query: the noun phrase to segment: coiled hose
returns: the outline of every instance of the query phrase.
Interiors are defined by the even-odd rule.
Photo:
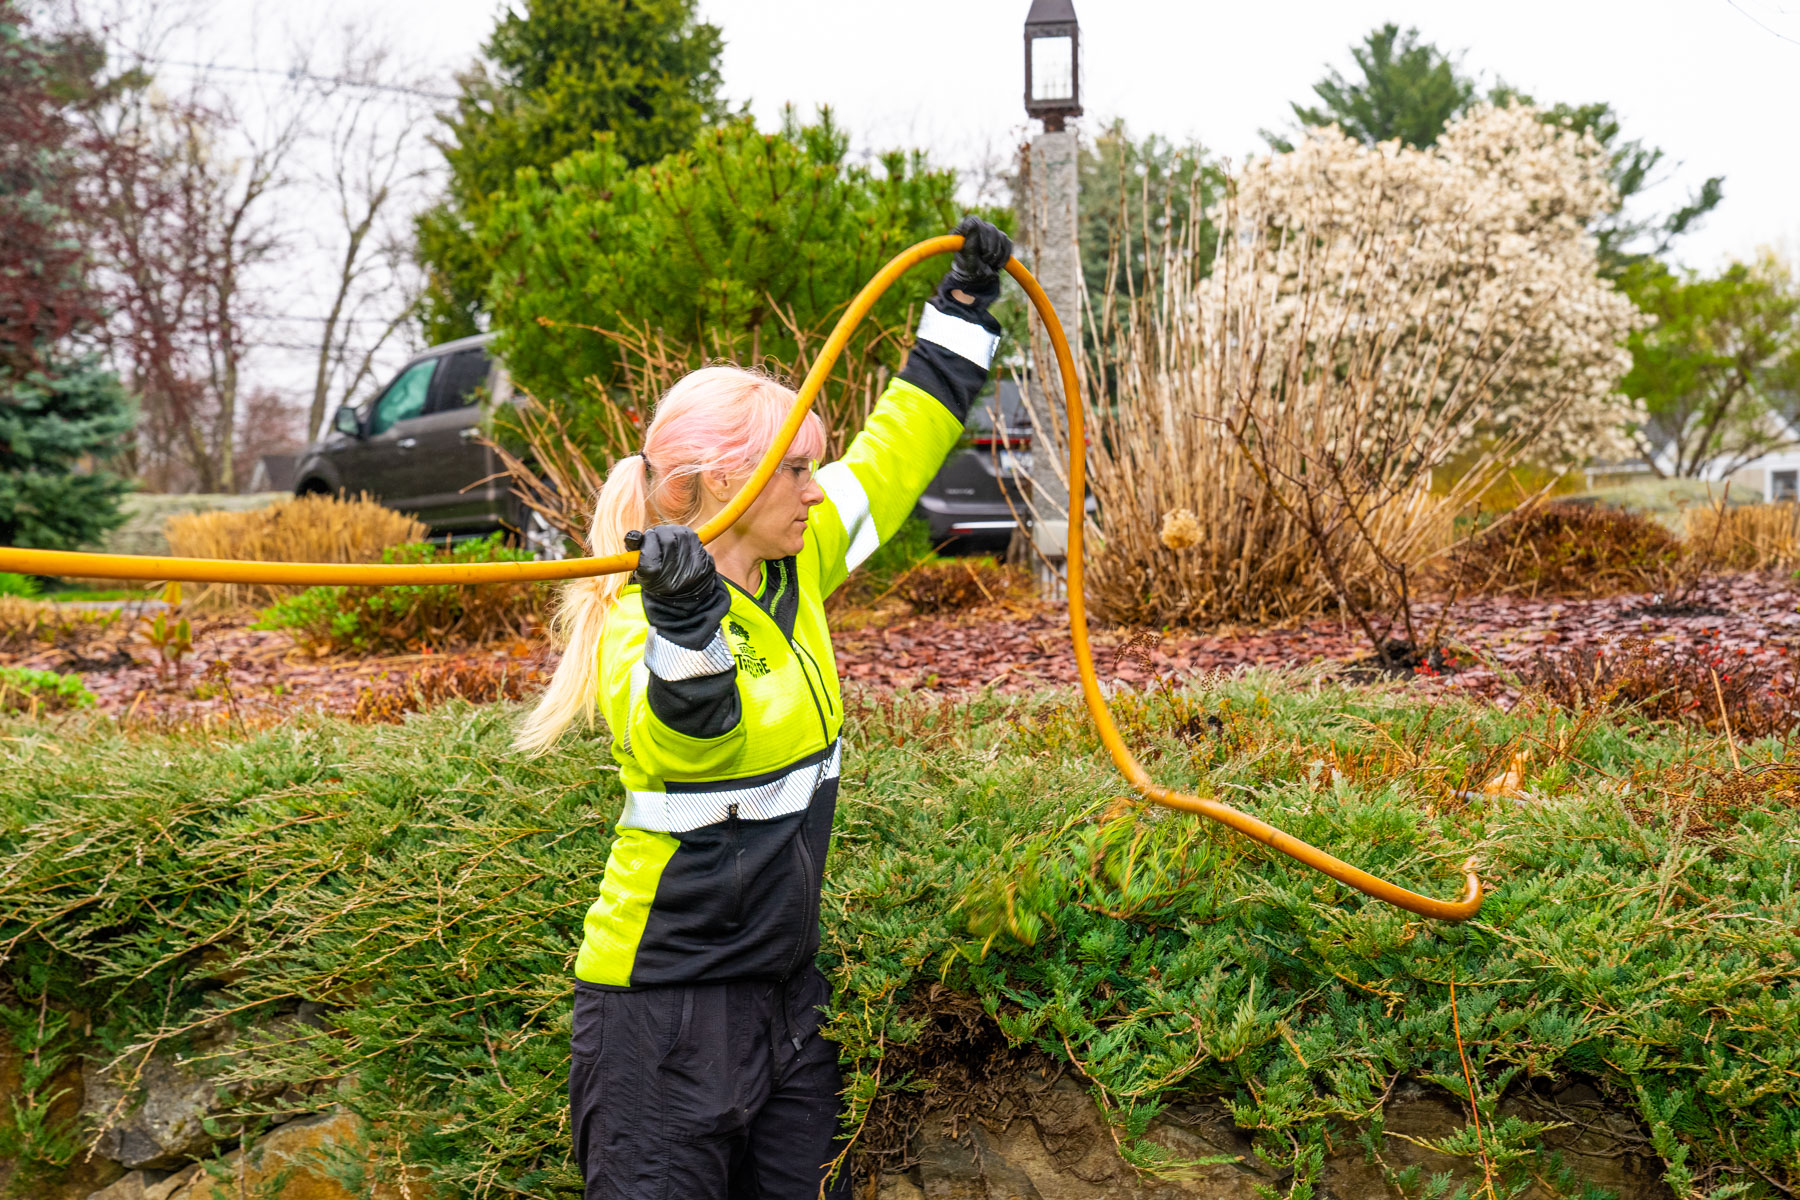
[[[274,563],[0,548],[0,570],[43,575],[199,582],[382,586],[386,585],[543,581],[596,576],[633,570],[638,556],[633,552],[548,562],[506,562],[428,565]],[[1483,901],[1482,883],[1467,863],[1463,893],[1454,901],[1437,900],[1382,880],[1224,803],[1167,789],[1153,782],[1123,742],[1099,686],[1089,642],[1083,594],[1083,521],[1069,521],[1067,562],[1070,630],[1085,702],[1101,739],[1118,770],[1145,798],[1170,808],[1210,818],[1370,896],[1422,916],[1457,922],[1475,915]],[[744,513],[773,475],[855,327],[889,287],[920,261],[961,248],[962,237],[949,234],[920,242],[890,260],[855,297],[833,331],[800,388],[793,407],[768,452],[734,499],[698,532],[703,543],[712,541]],[[1031,273],[1014,257],[1005,269],[1025,291],[1042,320],[1058,362],[1067,409],[1071,513],[1081,513],[1086,492],[1083,419],[1079,379],[1067,339],[1048,297]]]

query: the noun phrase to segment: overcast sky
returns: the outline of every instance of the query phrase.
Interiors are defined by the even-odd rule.
[[[1623,118],[1626,134],[1668,151],[1666,177],[1647,204],[1665,211],[1710,175],[1724,175],[1725,200],[1701,229],[1676,245],[1677,259],[1702,270],[1770,243],[1800,251],[1800,0],[1514,0],[1507,4],[1412,0],[1280,0],[1254,4],[1167,0],[1075,0],[1082,24],[1084,127],[1122,116],[1135,132],[1198,140],[1216,154],[1237,158],[1266,148],[1259,130],[1287,127],[1290,100],[1305,99],[1328,65],[1349,68],[1348,48],[1382,21],[1417,26],[1424,38],[1459,56],[1464,70],[1492,83],[1497,77],[1545,102],[1610,102]],[[918,146],[951,166],[1009,153],[1028,133],[1022,109],[1022,24],[1030,0],[700,0],[702,14],[723,29],[725,92],[771,125],[784,104],[833,106],[860,151]],[[328,0],[291,8],[261,0],[253,5],[227,5],[203,36],[227,58],[280,65],[270,24],[299,20],[314,28],[370,12],[408,54],[445,77],[477,52],[502,4],[495,0]]]

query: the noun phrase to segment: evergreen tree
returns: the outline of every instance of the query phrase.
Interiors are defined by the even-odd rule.
[[[116,377],[93,357],[73,351],[71,343],[96,317],[99,306],[77,230],[81,142],[68,115],[72,106],[96,100],[95,78],[104,61],[94,41],[78,33],[38,35],[14,0],[0,0],[0,544],[69,549],[94,541],[122,521],[118,501],[129,485],[93,466],[116,451],[133,426],[133,412]]]
[[[1303,128],[1336,123],[1345,134],[1371,145],[1397,138],[1415,148],[1431,145],[1447,123],[1476,99],[1476,83],[1460,74],[1454,62],[1430,43],[1420,43],[1417,28],[1402,29],[1390,23],[1370,32],[1350,53],[1361,73],[1361,79],[1348,80],[1334,68],[1313,88],[1320,105],[1291,104],[1295,119]],[[1280,149],[1291,148],[1285,140],[1271,136],[1270,141]]]
[[[848,162],[848,140],[825,111],[815,125],[801,126],[790,113],[780,132],[761,133],[747,117],[702,132],[691,148],[650,166],[631,167],[607,135],[546,171],[523,170],[512,194],[496,200],[478,246],[497,264],[489,297],[501,335],[501,350],[516,381],[577,426],[593,462],[604,464],[615,450],[604,431],[615,428],[620,368],[643,369],[643,353],[623,353],[616,335],[642,335],[655,341],[654,358],[688,367],[721,358],[793,373],[819,346],[848,301],[886,260],[913,242],[948,231],[959,217],[953,172],[929,169],[920,155],[894,152],[874,166]],[[936,283],[936,273],[923,269],[907,275],[883,296],[844,356],[872,372],[897,367],[906,327]],[[855,405],[840,386],[826,402]]]
[[[98,541],[123,521],[119,500],[130,488],[129,482],[105,471],[86,469],[93,459],[111,453],[132,430],[136,417],[116,375],[90,355],[72,359],[50,353],[39,370],[0,383],[0,544],[70,550]]]
[[[1319,104],[1291,104],[1295,121],[1304,128],[1335,124],[1347,135],[1371,145],[1398,138],[1405,145],[1421,148],[1433,145],[1447,124],[1477,102],[1538,104],[1531,96],[1500,81],[1483,95],[1477,80],[1461,73],[1456,61],[1432,44],[1420,41],[1418,29],[1387,24],[1372,31],[1350,52],[1360,77],[1347,78],[1334,68],[1313,89]],[[1610,155],[1609,176],[1619,196],[1617,207],[1591,227],[1598,240],[1603,273],[1615,279],[1635,265],[1665,253],[1674,240],[1718,205],[1722,198],[1722,177],[1708,178],[1686,202],[1667,214],[1636,218],[1624,214],[1627,203],[1654,182],[1652,174],[1666,157],[1662,149],[1623,137],[1620,119],[1608,104],[1600,103],[1542,105],[1545,120],[1591,133]],[[1264,136],[1277,151],[1291,149],[1290,139],[1266,131]]]
[[[527,0],[522,13],[506,11],[484,47],[485,60],[460,77],[461,96],[442,143],[450,174],[447,197],[418,220],[419,255],[429,275],[421,318],[429,341],[440,341],[478,330],[492,263],[475,241],[495,196],[508,192],[520,167],[547,168],[574,152],[591,148],[598,133],[611,134],[611,151],[635,168],[686,148],[702,127],[723,115],[718,64],[723,42],[719,28],[697,20],[695,0]]]

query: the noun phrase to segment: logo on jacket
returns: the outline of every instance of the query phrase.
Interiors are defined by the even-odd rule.
[[[748,631],[736,620],[727,620],[725,628],[732,645],[733,656],[739,672],[751,677],[760,677],[768,674],[769,668],[765,660],[750,647]]]

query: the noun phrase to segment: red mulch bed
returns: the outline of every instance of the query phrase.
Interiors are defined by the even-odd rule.
[[[1445,624],[1445,640],[1464,649],[1455,672],[1423,681],[1504,702],[1515,697],[1509,678],[1539,652],[1582,646],[1610,647],[1627,638],[1706,639],[1707,643],[1765,664],[1785,659],[1800,637],[1800,592],[1788,576],[1743,573],[1706,580],[1688,598],[1688,615],[1641,614],[1652,597],[1634,594],[1591,601],[1478,597],[1456,602]],[[1008,692],[1077,682],[1065,609],[1045,608],[1008,614],[915,618],[835,636],[839,669],[844,678],[883,688],[954,690],[989,687]],[[1139,687],[1159,675],[1181,676],[1243,666],[1285,667],[1341,663],[1368,655],[1372,649],[1360,629],[1326,618],[1294,628],[1200,634],[1173,632],[1144,647],[1149,632],[1093,627],[1095,658],[1101,678]],[[1421,635],[1429,634],[1441,615],[1441,604],[1419,604],[1414,621]]]
[[[104,712],[163,724],[268,724],[300,710],[352,714],[363,691],[393,687],[427,666],[547,677],[557,658],[541,641],[508,643],[459,652],[372,658],[312,658],[295,649],[283,634],[251,630],[234,621],[197,622],[195,650],[180,678],[158,669],[156,652],[134,632],[124,632],[99,649],[117,665],[82,671],[66,650],[44,649],[25,655],[0,655],[0,664],[58,670],[78,669]],[[1627,637],[1696,639],[1767,665],[1785,659],[1800,637],[1800,592],[1788,576],[1738,574],[1705,581],[1688,599],[1692,606],[1719,610],[1678,615],[1642,615],[1648,596],[1635,595],[1596,600],[1528,600],[1483,596],[1457,602],[1445,626],[1448,640],[1466,650],[1455,673],[1419,682],[1506,702],[1514,697],[1508,676],[1542,650],[1613,644]],[[1009,693],[1077,682],[1064,609],[1015,605],[951,615],[903,618],[834,635],[839,671],[847,682],[880,689],[954,691],[987,688]],[[1292,628],[1155,636],[1147,632],[1093,626],[1096,661],[1104,681],[1140,687],[1159,675],[1177,676],[1248,666],[1282,667],[1342,663],[1370,652],[1360,632],[1331,618]],[[1424,603],[1417,614],[1422,633],[1437,621],[1438,606]]]

